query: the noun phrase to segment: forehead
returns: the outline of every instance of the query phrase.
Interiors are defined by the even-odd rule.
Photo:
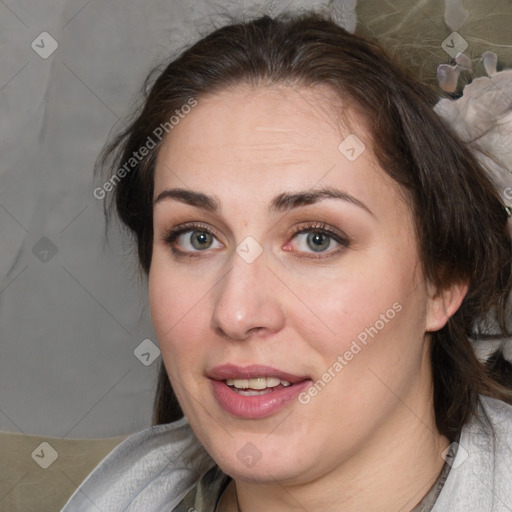
[[[240,85],[219,92],[213,95],[202,96],[198,101],[198,105],[169,135],[165,144],[167,149],[179,147],[189,153],[193,153],[199,149],[203,150],[214,151],[226,161],[238,158],[257,149],[261,152],[260,158],[264,160],[271,155],[273,163],[281,159],[286,162],[291,152],[317,150],[327,131],[335,147],[339,131],[339,127],[333,115],[335,99],[333,93],[325,87],[305,88],[282,86],[253,87],[248,85]]]
[[[155,172],[155,197],[162,190],[169,187],[192,188],[215,195],[230,191],[239,195],[246,189],[255,198],[282,192],[284,188],[302,190],[319,186],[334,186],[343,188],[353,195],[367,198],[384,187],[395,193],[397,186],[379,167],[370,148],[372,144],[363,120],[349,104],[344,104],[329,87],[259,86],[242,85],[198,98],[198,105],[170,132],[160,151]]]

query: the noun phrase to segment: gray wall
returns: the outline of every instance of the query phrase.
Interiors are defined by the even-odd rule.
[[[115,227],[105,241],[102,203],[93,197],[92,169],[96,158],[114,125],[118,127],[136,100],[136,95],[149,69],[206,32],[212,19],[223,20],[217,15],[259,12],[264,4],[269,11],[331,2],[348,29],[354,29],[354,0],[334,2],[283,1],[279,2],[247,2],[164,0],[138,1],[56,0],[37,2],[0,1],[0,151],[0,387],[0,430],[63,437],[101,437],[127,434],[150,424],[158,358],[153,360],[156,348],[148,342],[136,351],[146,338],[157,344],[150,322],[144,282],[139,280],[130,244]],[[151,356],[142,357],[147,367],[133,353],[146,353],[153,346]]]

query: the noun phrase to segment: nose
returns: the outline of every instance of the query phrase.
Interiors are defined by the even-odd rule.
[[[234,254],[232,268],[215,289],[215,300],[212,317],[213,328],[219,335],[235,340],[245,340],[253,336],[264,336],[278,332],[284,327],[285,318],[276,289],[278,280],[267,265],[263,254],[255,261],[248,263],[237,254]]]

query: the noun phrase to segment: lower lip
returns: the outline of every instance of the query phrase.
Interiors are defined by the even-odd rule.
[[[220,405],[225,411],[233,416],[250,419],[256,419],[269,416],[281,410],[288,404],[298,397],[302,391],[311,386],[312,380],[306,380],[288,387],[273,391],[264,394],[252,396],[244,396],[234,391],[223,381],[211,380],[213,387],[214,395]]]

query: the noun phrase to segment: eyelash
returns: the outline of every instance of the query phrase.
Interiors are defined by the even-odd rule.
[[[316,255],[308,252],[307,256],[299,253],[295,257],[313,259],[320,259],[332,256],[349,247],[350,243],[349,238],[345,235],[341,235],[330,229],[323,223],[313,222],[293,228],[290,237],[290,241],[298,235],[313,231],[322,234],[326,235],[339,244],[340,247],[325,253],[321,252]],[[165,233],[162,238],[165,244],[168,245],[175,256],[181,258],[190,258],[201,257],[203,251],[199,251],[189,252],[178,249],[174,244],[181,235],[190,231],[203,231],[209,233],[218,240],[219,236],[211,227],[200,223],[188,223],[174,228]]]

